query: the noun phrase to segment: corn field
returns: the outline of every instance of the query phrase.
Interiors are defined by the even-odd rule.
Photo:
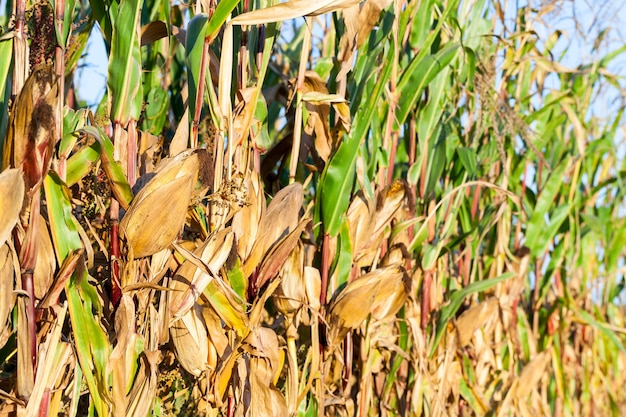
[[[607,50],[574,66],[565,62],[569,34],[544,22],[557,19],[567,0],[519,2],[500,0],[202,0],[190,3],[162,0],[8,0],[0,18],[0,272],[0,416],[618,416],[626,414],[626,331],[625,316],[626,168],[622,117],[626,104],[623,76],[610,71],[626,47]],[[104,98],[94,106],[81,100],[75,77],[95,30],[103,37],[108,65]],[[608,97],[614,97],[603,114],[596,106]]]

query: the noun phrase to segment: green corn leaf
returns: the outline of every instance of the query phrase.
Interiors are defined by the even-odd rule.
[[[330,267],[332,272],[337,274],[337,288],[348,282],[348,281],[352,267],[352,243],[350,237],[350,230],[347,222],[344,222],[341,227],[338,239],[337,253],[334,264]]]
[[[59,264],[61,264],[70,252],[82,248],[82,242],[79,235],[72,212],[72,207],[70,193],[68,188],[54,171],[50,171],[44,180],[44,186],[52,239]]]
[[[185,55],[187,66],[189,100],[189,120],[193,121],[196,111],[197,103],[203,103],[198,99],[198,95],[204,94],[199,90],[200,82],[200,70],[202,65],[204,52],[204,43],[207,32],[209,17],[205,14],[198,14],[191,19],[188,25],[186,37]]]
[[[128,208],[133,198],[132,191],[121,166],[113,157],[113,144],[106,134],[98,128],[91,126],[87,126],[78,130],[78,132],[88,134],[94,137],[98,142],[100,146],[100,157],[102,162],[102,166],[111,184],[112,191],[116,198],[124,209]],[[76,179],[74,173],[72,179]],[[87,154],[84,158],[88,158]]]
[[[368,130],[374,113],[378,109],[380,96],[391,73],[392,66],[392,60],[384,58],[394,55],[390,52],[383,57],[385,64],[375,84],[372,92],[366,98],[354,117],[355,124],[348,137],[342,142],[334,156],[332,156],[324,171],[320,180],[321,196],[320,212],[326,233],[333,237],[338,234],[346,211],[350,202],[351,192],[355,176],[355,166],[361,141],[365,139]]]
[[[131,119],[138,120],[141,112],[143,99],[141,75],[141,55],[140,46],[139,23],[141,4],[140,0],[125,0],[120,5],[113,31],[108,71],[109,76],[107,82],[111,107],[110,111],[111,119],[125,127]]]
[[[467,383],[462,377],[459,382],[459,392],[461,395],[467,402],[476,416],[481,416],[485,415],[485,411],[483,403],[476,395],[474,391]]]
[[[242,265],[241,260],[237,257],[235,264],[227,271],[227,275],[232,288],[242,300],[246,300],[247,284],[248,284],[242,269]]]
[[[563,173],[571,161],[565,160],[551,173],[545,186],[542,188],[527,226],[525,245],[536,255],[540,255],[545,249],[562,223],[566,218],[570,208],[570,204],[564,205],[555,210],[551,217],[549,226],[546,223],[546,217],[554,205],[558,194],[561,190],[563,186]]]
[[[210,40],[213,40],[220,30],[222,26],[226,21],[233,10],[239,4],[240,0],[221,0],[218,4],[208,24],[206,33]]]
[[[0,41],[0,152],[2,151],[7,129],[8,123],[9,100],[11,92],[11,77],[9,76],[12,66],[12,61],[13,43],[12,39],[7,39],[9,40]],[[0,166],[0,168],[7,168]]]
[[[91,170],[100,157],[101,148],[99,142],[95,142],[89,146],[82,148],[77,152],[76,152],[68,159],[66,167],[66,184],[71,187],[87,175]]]
[[[111,404],[107,371],[107,364],[111,349],[106,333],[98,321],[99,313],[102,309],[95,288],[89,283],[86,271],[84,267],[74,273],[66,286],[66,291],[69,307],[71,325],[73,330],[72,334],[76,345],[76,352],[93,404],[98,416],[103,417],[109,416]]]
[[[213,308],[227,326],[235,330],[239,337],[245,337],[249,330],[248,320],[241,305],[230,295],[225,293],[213,279],[206,287],[203,292],[206,297]]]
[[[418,57],[414,59],[404,73],[398,85],[399,95],[400,99],[397,113],[396,130],[405,122],[410,112],[414,109],[417,102],[426,87],[456,56],[460,46],[456,43],[451,43],[433,55],[426,56],[422,59]]]
[[[64,0],[64,6],[65,6],[62,26],[61,31],[57,30],[59,29],[55,24],[55,29],[57,44],[63,47],[67,46],[67,43],[71,28],[72,28],[72,20],[74,13],[74,9],[76,0]],[[57,0],[52,0],[52,10],[55,10]]]

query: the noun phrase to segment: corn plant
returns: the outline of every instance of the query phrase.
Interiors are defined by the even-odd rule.
[[[611,63],[626,51],[625,46],[572,69],[561,62],[562,31],[554,29],[544,40],[535,31],[552,4],[519,6],[511,17],[506,2],[478,0],[356,0],[220,1],[110,0],[35,2],[13,0],[0,22],[0,142],[2,146],[0,193],[0,415],[139,416],[508,415],[621,415],[626,409],[623,289],[625,223],[622,114],[623,101],[607,116],[599,119],[592,105],[608,91],[621,96],[620,77],[610,71]],[[105,96],[95,109],[81,102],[73,79],[94,27],[106,43],[108,66]]]

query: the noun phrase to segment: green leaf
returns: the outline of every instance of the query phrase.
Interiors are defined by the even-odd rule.
[[[185,55],[187,67],[189,101],[189,119],[191,123],[194,119],[198,102],[201,106],[202,101],[198,99],[198,95],[202,96],[203,92],[199,91],[199,87],[203,85],[200,81],[200,72],[205,52],[204,44],[207,32],[209,17],[205,14],[197,14],[189,21],[186,37]]]
[[[476,396],[474,391],[467,383],[464,378],[461,378],[459,382],[459,392],[461,395],[467,402],[475,414],[473,415],[479,416],[483,416],[485,413],[484,407],[481,400]]]
[[[220,30],[222,26],[226,21],[233,10],[239,4],[239,0],[221,0],[218,4],[208,24],[206,33],[210,40],[213,40]]]
[[[459,157],[460,161],[467,173],[469,177],[473,177],[475,175],[477,168],[477,161],[476,163],[477,158],[475,150],[471,148],[464,147],[462,148],[457,148],[457,153]]]
[[[237,256],[236,263],[232,267],[232,268],[227,271],[227,275],[232,288],[242,300],[246,300],[247,285],[247,281],[242,269],[241,260]]]
[[[344,222],[340,230],[340,233],[338,239],[337,254],[334,263],[331,268],[332,274],[337,273],[337,282],[336,287],[339,288],[348,281],[352,267],[352,243],[350,237],[350,230],[347,222]]]
[[[338,234],[343,221],[344,216],[349,204],[355,175],[355,166],[361,141],[365,139],[374,113],[380,107],[379,99],[390,75],[393,66],[391,60],[387,59],[383,68],[370,95],[365,95],[365,99],[358,108],[354,118],[355,124],[349,135],[341,144],[326,166],[319,183],[320,199],[315,203],[320,204],[320,212],[325,232],[334,237]],[[392,50],[385,56],[392,56]]]
[[[13,42],[11,38],[0,42],[0,153],[3,148],[3,144],[6,137],[8,122],[9,100],[11,92],[11,79],[10,75],[12,68],[13,61],[12,57],[13,47]],[[0,169],[8,168],[0,166]]]
[[[566,217],[570,208],[569,204],[563,205],[555,211],[548,226],[545,218],[554,206],[556,197],[563,187],[563,174],[570,162],[566,159],[551,173],[547,182],[539,194],[536,204],[527,225],[525,245],[536,255],[541,255]]]
[[[98,320],[102,310],[97,293],[94,288],[88,281],[88,276],[84,266],[73,274],[66,286],[66,292],[68,301],[72,334],[76,347],[75,351],[84,374],[93,405],[100,417],[110,416],[110,400],[107,370],[108,359],[110,354],[110,345],[106,334]]]
[[[66,184],[70,187],[85,177],[100,158],[101,148],[98,142],[94,142],[89,146],[83,147],[77,152],[76,152],[68,159],[66,167]]]
[[[60,266],[64,259],[73,251],[82,248],[82,242],[75,224],[75,220],[72,213],[71,195],[69,190],[59,177],[54,171],[50,171],[44,180],[44,186],[52,239],[59,264]]]
[[[245,337],[249,330],[248,326],[247,317],[241,305],[231,296],[225,293],[216,282],[215,280],[212,280],[204,289],[203,293],[207,298],[213,308],[227,326],[235,331],[239,337]]]
[[[73,23],[72,19],[74,15],[74,9],[76,0],[64,0],[64,18],[62,23],[61,30],[55,25],[55,30],[57,43],[59,46],[66,47],[70,31]],[[55,10],[56,4],[59,0],[52,0],[52,10]]]
[[[110,182],[112,189],[114,195],[124,209],[128,208],[133,198],[132,191],[121,166],[113,157],[113,144],[106,134],[101,129],[91,126],[87,126],[77,131],[93,136],[98,141],[101,150],[100,155],[102,166]]]
[[[161,86],[156,86],[149,90],[146,102],[144,122],[146,130],[155,135],[159,135],[162,133],[166,120],[169,108],[169,102],[167,92],[163,90]]]
[[[110,111],[111,119],[125,127],[131,119],[138,120],[141,113],[143,95],[141,73],[141,58],[139,28],[139,19],[141,7],[141,0],[124,0],[120,5],[114,25],[108,71],[109,76],[107,82],[111,107]]]
[[[459,46],[457,43],[451,43],[433,55],[426,56],[422,59],[418,57],[413,60],[405,71],[398,85],[399,96],[400,98],[398,108],[396,115],[395,129],[398,129],[406,120],[409,113],[414,109],[417,102],[426,87],[456,56]]]

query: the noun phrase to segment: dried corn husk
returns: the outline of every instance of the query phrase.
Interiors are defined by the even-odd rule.
[[[395,314],[405,302],[409,285],[408,278],[403,268],[398,265],[392,265],[374,271],[364,275],[347,284],[345,288],[332,301],[328,310],[329,336],[330,346],[334,346],[341,342],[350,330],[355,329],[371,314],[374,319],[381,320]]]
[[[158,170],[156,174],[141,190],[134,199],[120,224],[120,234],[127,242],[131,256],[137,258],[149,256],[162,250],[170,245],[175,239],[185,222],[187,208],[190,203],[193,188],[198,177],[199,160],[195,152],[190,151],[182,153],[168,162]]]

